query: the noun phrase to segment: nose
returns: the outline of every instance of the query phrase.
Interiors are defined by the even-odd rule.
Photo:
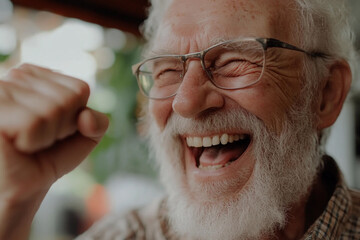
[[[202,68],[200,62],[195,60],[189,59],[187,70],[183,78],[183,80],[173,100],[172,105],[173,111],[182,116],[186,118],[193,118],[199,116],[206,111],[215,109],[220,108],[224,105],[224,98],[219,89],[212,84],[205,72]]]

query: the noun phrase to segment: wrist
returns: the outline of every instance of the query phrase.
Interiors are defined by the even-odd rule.
[[[17,201],[19,200],[12,198],[8,196],[0,195],[0,239],[17,240],[23,240],[28,239],[30,232],[32,222],[35,215],[46,193],[43,193],[31,199]]]

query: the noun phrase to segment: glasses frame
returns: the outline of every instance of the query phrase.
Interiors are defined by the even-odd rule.
[[[160,98],[152,97],[145,93],[141,85],[139,77],[141,67],[144,63],[148,61],[165,57],[172,58],[177,58],[182,62],[183,66],[183,72],[181,76],[183,78],[186,72],[186,63],[188,59],[192,59],[196,58],[200,59],[201,65],[203,69],[206,73],[212,83],[217,87],[221,89],[230,90],[242,89],[253,85],[260,81],[265,70],[266,66],[266,50],[269,48],[281,48],[301,52],[312,58],[326,58],[330,55],[321,52],[313,51],[307,51],[285,42],[272,38],[240,38],[240,39],[224,41],[211,46],[208,48],[202,51],[180,55],[171,54],[165,55],[160,55],[145,59],[142,61],[132,66],[133,73],[136,77],[138,85],[140,90],[143,95],[150,99],[157,100],[167,99],[175,96],[177,92],[169,96]],[[213,80],[212,74],[208,70],[205,66],[204,60],[204,56],[212,49],[224,44],[229,44],[238,42],[242,41],[255,41],[260,43],[264,51],[264,66],[261,74],[258,80],[253,83],[240,87],[233,88],[229,88],[218,86]]]

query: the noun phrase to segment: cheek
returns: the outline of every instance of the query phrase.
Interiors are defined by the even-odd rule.
[[[299,91],[297,87],[282,83],[285,79],[274,79],[269,76],[264,76],[268,80],[259,82],[259,83],[251,88],[237,91],[230,97],[239,105],[262,120],[268,129],[276,133],[281,133],[282,124],[291,107],[294,103]]]
[[[258,116],[262,119],[267,127],[271,130],[275,132],[279,132],[284,118],[285,112],[287,108],[286,103],[275,89],[269,84],[265,84],[268,86],[263,87],[257,94],[257,98],[259,102],[258,102],[256,111]]]
[[[172,110],[172,100],[174,99],[170,98],[172,99],[160,100],[151,100],[149,104],[150,112],[151,113],[159,128],[162,130],[165,128],[167,121],[171,114]]]
[[[273,89],[269,86],[265,87],[262,87],[252,92],[248,98],[248,101],[244,102],[243,107],[248,111],[256,116],[261,120],[262,120],[268,129],[274,132],[278,132],[279,128],[284,117],[284,106],[282,106],[281,102],[278,97],[274,94]]]
[[[276,104],[285,111],[287,111],[299,102],[300,94],[301,94],[301,90],[303,87],[301,80],[297,77],[293,77],[295,78],[281,78],[271,79],[272,84],[271,91],[270,89],[271,94],[276,95]]]
[[[274,129],[278,134],[281,130],[283,121],[296,103],[299,96],[301,87],[299,83],[300,81],[297,79],[286,78],[286,79],[279,77],[268,77],[267,80],[260,89],[258,93],[258,96],[260,100],[259,106],[260,114],[262,114],[265,122],[271,125],[269,126]]]

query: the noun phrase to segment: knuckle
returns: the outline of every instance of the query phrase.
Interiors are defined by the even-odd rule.
[[[90,89],[89,85],[85,82],[81,80],[76,80],[74,90],[79,96],[83,96],[88,97],[90,94]]]
[[[20,65],[19,68],[20,69],[29,70],[35,67],[36,66],[28,63],[24,63]]]
[[[69,107],[66,108],[60,104],[57,103],[51,100],[46,100],[48,101],[46,104],[42,105],[42,111],[37,113],[33,113],[30,118],[28,128],[33,129],[37,131],[40,131],[45,128],[58,123],[60,119],[65,117],[67,109],[69,109]]]
[[[78,102],[78,98],[76,94],[72,92],[68,91],[68,92],[62,94],[62,95],[58,100],[58,104],[61,109],[68,109],[72,107]]]
[[[45,73],[52,72],[52,70],[40,66],[27,63],[23,63],[19,68],[25,71],[34,76],[41,76]]]
[[[60,118],[63,114],[64,112],[63,107],[61,105],[57,105],[51,104],[46,107],[45,113],[43,117],[46,119],[47,119],[51,120]]]
[[[29,75],[36,76],[37,74],[37,72],[41,71],[44,69],[39,66],[27,63],[23,63],[25,64],[20,65],[19,69],[23,70],[23,71],[28,73]]]
[[[44,117],[44,120],[50,120],[58,117],[61,116],[62,112],[62,106],[58,104],[53,100],[49,98],[47,99],[41,103],[41,109],[40,114],[43,119]]]
[[[12,80],[18,80],[24,78],[26,74],[27,73],[22,70],[18,68],[14,68],[9,71],[7,75],[7,79],[11,81]]]
[[[82,106],[86,103],[88,98],[90,94],[90,89],[87,83],[81,81],[78,82],[73,85],[75,85],[73,89],[63,94],[63,96],[60,100],[61,106],[65,108]]]

